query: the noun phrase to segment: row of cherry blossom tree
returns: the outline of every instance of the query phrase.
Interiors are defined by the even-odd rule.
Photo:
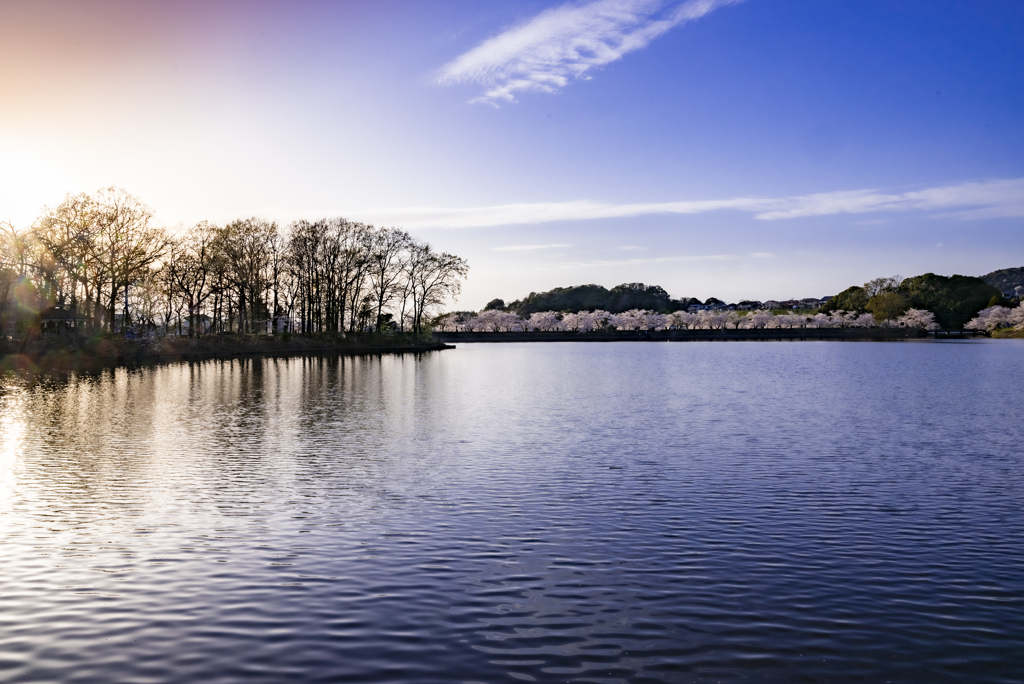
[[[701,311],[694,313],[682,311],[665,314],[635,309],[616,314],[600,310],[566,314],[550,311],[533,313],[526,319],[513,313],[497,310],[486,310],[476,314],[447,314],[436,321],[435,330],[446,332],[508,332],[553,331],[588,332],[603,330],[622,330],[627,331],[658,330],[759,329],[896,327],[934,329],[938,327],[931,312],[919,309],[910,309],[896,319],[878,321],[873,315],[842,311],[812,315],[778,314],[765,310],[747,312],[735,311]]]
[[[966,324],[965,329],[976,330],[992,331],[1007,328],[1014,328],[1024,330],[1024,302],[1014,308],[999,306],[988,307],[979,312],[977,316]]]

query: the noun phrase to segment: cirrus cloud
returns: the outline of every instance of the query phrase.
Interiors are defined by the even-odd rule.
[[[719,7],[737,3],[743,0],[690,0],[680,3],[661,0],[599,0],[585,4],[570,3],[546,10],[529,20],[485,41],[442,67],[435,81],[442,86],[469,83],[484,85],[485,93],[471,101],[493,104],[515,101],[516,92],[556,93],[573,79],[587,79],[590,70],[618,60],[628,53],[641,49],[671,29],[704,16]]]

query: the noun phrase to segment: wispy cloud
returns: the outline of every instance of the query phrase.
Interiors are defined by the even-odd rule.
[[[671,256],[647,258],[639,258],[616,260],[604,259],[569,261],[537,266],[534,270],[558,270],[588,267],[608,267],[668,263],[733,260],[742,258],[738,255],[726,254],[718,254],[714,255],[697,255]]]
[[[769,258],[773,257],[773,253],[763,252],[756,252],[750,254],[751,257],[758,258]]]
[[[722,200],[698,200],[673,202],[612,204],[587,200],[538,203],[523,203],[467,208],[421,208],[370,210],[350,213],[352,218],[378,223],[401,225],[409,229],[432,228],[463,228],[631,217],[662,214],[699,214],[713,211],[730,210],[746,212],[761,220],[779,220],[828,215],[879,212],[923,211],[950,218],[967,220],[1024,216],[1024,178],[965,183],[901,192],[890,192],[874,189],[843,191],[777,198],[757,198],[745,197]]]
[[[494,248],[492,251],[532,251],[568,247],[573,246],[570,244],[545,244],[541,245],[517,245]]]
[[[681,3],[662,0],[598,0],[587,4],[570,3],[546,10],[529,20],[481,43],[443,67],[437,78],[438,83],[444,85],[471,83],[483,85],[486,91],[473,101],[494,104],[501,101],[514,102],[516,93],[529,91],[556,93],[573,78],[588,79],[588,71],[620,59],[626,54],[643,48],[653,40],[675,27],[697,19],[722,6],[737,3],[743,0],[690,0]]]
[[[463,228],[521,224],[535,224],[559,221],[630,217],[649,214],[684,213],[689,214],[728,208],[742,209],[755,200],[739,200],[624,204],[611,204],[586,200],[539,203],[521,203],[469,208],[447,208],[425,207],[398,209],[366,210],[348,213],[352,218],[377,223],[401,225],[406,228]]]
[[[756,218],[770,220],[834,214],[920,210],[954,212],[958,218],[992,218],[1024,215],[1024,178],[965,183],[900,193],[888,193],[873,189],[815,194],[777,200],[779,206],[758,213]]]

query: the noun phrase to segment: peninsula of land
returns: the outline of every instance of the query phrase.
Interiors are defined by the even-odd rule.
[[[21,341],[9,341],[0,350],[0,370],[36,373],[89,372],[119,366],[144,366],[168,362],[265,357],[317,356],[346,356],[428,352],[455,348],[443,340],[427,336],[364,333],[347,335],[343,337],[272,335],[209,335],[201,337],[163,336],[150,335],[141,337],[99,334],[91,336],[37,335]]]

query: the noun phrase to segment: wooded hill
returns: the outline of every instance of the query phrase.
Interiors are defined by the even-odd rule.
[[[890,278],[878,278],[862,285],[848,288],[828,301],[821,309],[826,313],[838,310],[873,313],[879,319],[894,319],[911,308],[927,310],[935,314],[936,320],[943,329],[960,329],[984,308],[1004,303],[1001,291],[978,277],[955,275],[949,277],[928,273],[903,280],[897,276]]]
[[[997,270],[981,277],[986,283],[995,287],[1004,292],[1008,291],[1012,291],[1017,287],[1024,287],[1024,267],[1016,267]]]
[[[639,309],[662,312],[684,310],[692,304],[702,304],[700,300],[693,298],[673,299],[661,286],[638,283],[625,283],[609,289],[595,284],[558,288],[546,292],[532,293],[522,300],[516,300],[507,305],[500,299],[491,300],[485,309],[499,309],[515,313],[522,317],[528,317],[531,313],[545,311],[574,312],[600,310],[617,313],[633,309]]]

